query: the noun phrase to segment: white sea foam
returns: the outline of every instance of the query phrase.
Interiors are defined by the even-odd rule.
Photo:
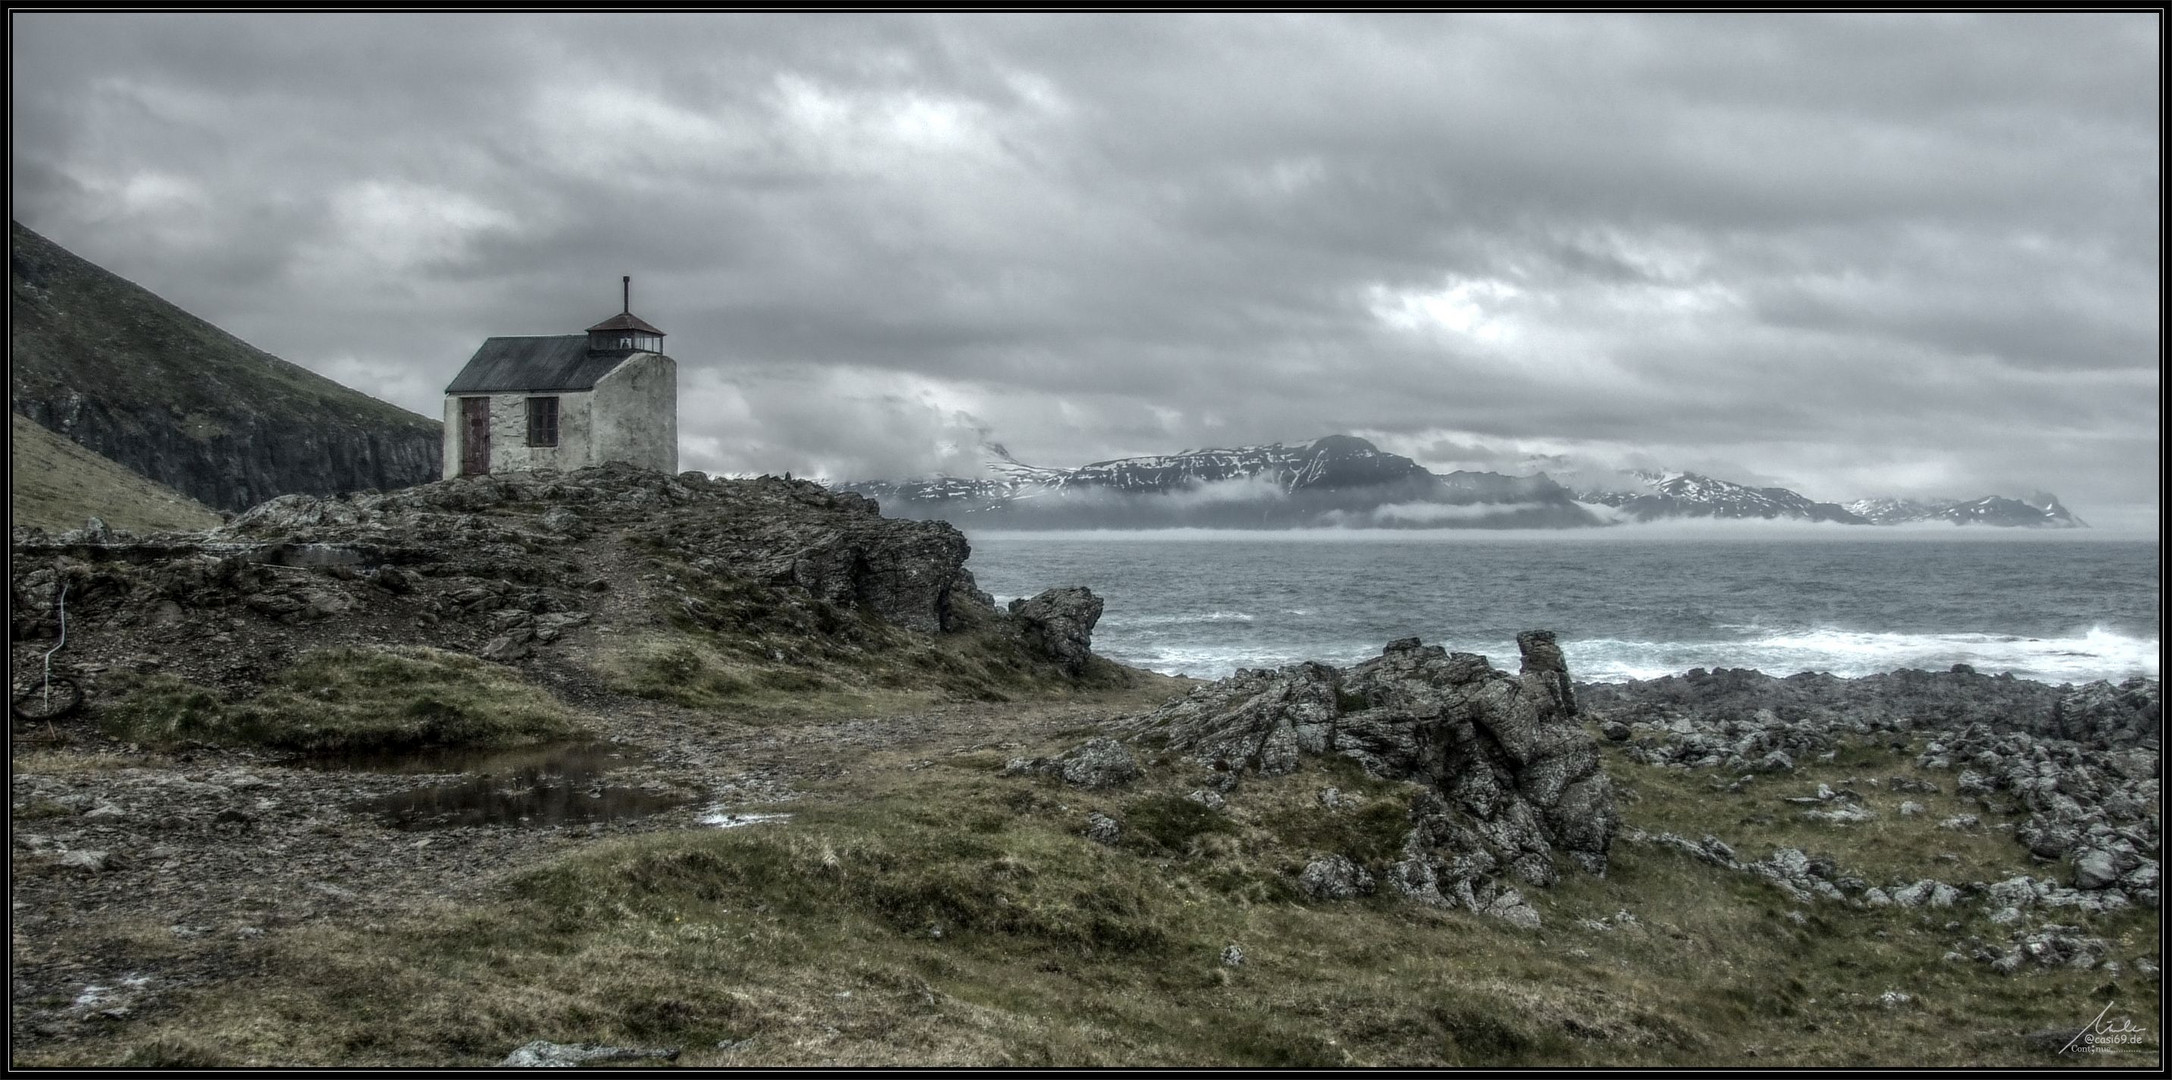
[[[1113,618],[1105,620],[1108,627],[1117,628],[1219,623],[1252,623],[1256,618],[1251,614],[1240,611],[1215,610],[1206,612],[1189,612]]]
[[[2070,637],[2040,638],[1982,633],[1928,634],[1877,633],[1825,628],[1730,641],[1656,642],[1607,638],[1563,641],[1562,646],[1571,674],[1580,681],[1615,682],[1679,674],[1692,668],[1750,668],[1779,677],[1809,670],[1850,678],[1910,668],[1940,672],[1963,663],[1986,675],[2004,674],[2053,684],[2139,676],[2160,677],[2160,641],[2095,627]],[[1191,642],[1115,646],[1107,654],[1119,662],[1161,672],[1209,679],[1229,676],[1240,668],[1271,668],[1310,659],[1345,666],[1379,654],[1381,642],[1324,642],[1311,649],[1276,643]],[[1447,650],[1482,654],[1503,670],[1515,671],[1519,661],[1514,641],[1440,641]]]
[[[1603,639],[1563,642],[1564,653],[1576,678],[1597,682],[1653,678],[1693,668],[1751,668],[1778,676],[1809,670],[1852,678],[1907,668],[1937,671],[1964,663],[1985,674],[2004,674],[2050,683],[2079,682],[2135,676],[2160,677],[2160,640],[2094,627],[2072,636],[2042,638],[1990,633],[1899,633],[1820,628],[1731,641],[1697,642],[1647,642]]]

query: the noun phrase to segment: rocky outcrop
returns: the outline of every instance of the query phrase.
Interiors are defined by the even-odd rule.
[[[537,472],[446,480],[401,491],[332,497],[284,496],[253,508],[211,533],[135,537],[107,530],[76,530],[60,537],[18,528],[11,582],[17,639],[53,637],[62,586],[72,628],[124,636],[208,628],[202,648],[208,682],[239,686],[262,678],[270,639],[323,634],[314,626],[366,633],[517,662],[543,651],[564,634],[597,620],[611,597],[642,596],[621,618],[688,620],[776,663],[800,664],[802,653],[850,665],[863,647],[884,647],[880,623],[934,633],[973,624],[1046,644],[1046,651],[1020,650],[1020,658],[1083,671],[1091,624],[1102,603],[1082,588],[1044,597],[1037,621],[1014,620],[991,607],[965,567],[970,545],[949,524],[883,519],[872,503],[800,480],[711,480],[698,472],[673,476],[616,463],[573,473]]]
[[[16,223],[11,242],[11,390],[14,411],[92,451],[214,508],[236,511],[285,493],[328,494],[371,489],[388,490],[433,480],[441,476],[441,422],[384,403],[263,352],[55,245]]]
[[[874,504],[853,495],[833,495],[815,483],[766,477],[747,481],[713,480],[695,471],[674,476],[616,463],[567,474],[544,470],[440,481],[399,492],[331,498],[284,496],[246,511],[214,536],[223,538],[376,545],[439,545],[447,556],[488,554],[492,542],[516,544],[539,533],[575,540],[588,536],[600,524],[614,527],[635,544],[672,553],[699,569],[806,592],[807,597],[841,608],[866,610],[891,623],[931,633],[950,627],[959,587],[972,588],[966,538],[950,525],[882,518]]]
[[[1942,728],[1955,730],[1978,724],[1997,730],[2142,747],[2158,745],[2160,714],[2155,680],[2132,679],[2121,684],[2093,683],[2078,689],[1974,672],[1963,665],[1946,672],[1904,670],[1849,679],[1821,673],[1803,673],[1780,678],[1749,669],[1693,670],[1683,675],[1579,687],[1588,707],[1611,722],[1679,727],[1683,733],[1719,733],[1690,764],[1709,756],[1733,769],[1732,757],[1751,757],[1728,726],[1752,723],[1770,729],[1786,728],[1795,744],[1782,740],[1759,749],[1820,750],[1831,735]]]
[[[1103,601],[1086,588],[1073,586],[1050,589],[1034,597],[1013,600],[1007,607],[1028,642],[1060,663],[1073,675],[1083,674],[1091,657],[1091,633],[1103,611]]]
[[[2115,686],[2105,681],[2091,682],[2058,697],[2045,733],[2053,737],[2104,746],[2147,746],[2161,741],[2161,703],[2159,683],[2143,678],[2131,678]]]
[[[1398,892],[1426,903],[1465,906],[1520,922],[1536,922],[1536,914],[1506,882],[1545,886],[1557,881],[1556,855],[1593,874],[1604,874],[1609,846],[1619,823],[1610,781],[1600,767],[1597,745],[1583,730],[1562,656],[1550,632],[1519,634],[1523,661],[1520,675],[1494,670],[1485,657],[1423,646],[1414,637],[1390,643],[1381,656],[1344,671],[1317,662],[1239,673],[1128,723],[1134,739],[1153,739],[1230,779],[1249,773],[1272,775],[1294,771],[1302,754],[1338,754],[1355,760],[1374,776],[1420,783],[1401,860],[1381,870]]]

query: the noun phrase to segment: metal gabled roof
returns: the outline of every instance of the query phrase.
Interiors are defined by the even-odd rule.
[[[532,337],[489,337],[444,391],[449,395],[533,391],[585,391],[635,353],[629,350],[591,351],[587,334]]]

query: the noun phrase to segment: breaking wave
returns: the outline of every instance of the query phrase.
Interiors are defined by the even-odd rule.
[[[974,536],[973,571],[990,591],[1027,596],[1054,585],[1087,583],[1107,605],[1092,640],[1096,653],[1139,668],[1206,678],[1311,659],[1344,665],[1378,654],[1385,642],[1406,636],[1489,657],[1498,669],[1517,668],[1516,632],[1537,627],[1556,631],[1576,679],[1607,682],[1658,677],[1697,668],[1750,668],[1781,676],[1807,671],[1854,677],[1902,669],[1945,670],[1956,664],[2053,684],[2160,675],[2158,548],[2154,543],[2041,543],[1719,540],[1625,544],[1531,544],[1517,537],[1388,540],[1369,533],[1322,531],[1292,543],[1292,533],[1263,539],[1232,534]]]

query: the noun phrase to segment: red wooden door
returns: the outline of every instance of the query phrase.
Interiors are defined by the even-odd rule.
[[[461,475],[482,475],[489,473],[490,449],[489,398],[462,398],[462,454]]]

